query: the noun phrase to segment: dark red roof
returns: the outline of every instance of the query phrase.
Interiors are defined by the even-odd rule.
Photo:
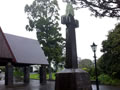
[[[3,32],[3,38],[6,39],[5,43],[9,45],[5,45],[7,46],[10,53],[11,54],[10,57],[12,56],[13,62],[17,63],[30,64],[46,64],[44,65],[48,64],[47,60],[41,47],[40,46],[39,42],[36,40],[23,37],[13,35],[9,34],[4,34]],[[2,33],[2,30],[0,30],[0,33]]]

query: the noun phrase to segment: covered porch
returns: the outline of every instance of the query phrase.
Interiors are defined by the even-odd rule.
[[[41,84],[45,84],[46,82],[46,67],[48,64],[48,63],[44,54],[44,53],[37,40],[35,40],[23,37],[3,33],[1,27],[0,30],[0,66],[5,66],[5,85],[9,86],[13,86],[14,82],[13,84],[13,71],[14,67],[21,67],[23,68],[24,78],[24,83],[27,84],[28,84],[30,80],[29,79],[30,65],[41,65],[40,70],[40,82]]]

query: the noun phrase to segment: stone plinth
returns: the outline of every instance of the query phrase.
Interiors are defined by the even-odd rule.
[[[80,69],[64,69],[64,70],[56,74],[56,77],[55,90],[92,90],[91,84],[90,80],[89,75],[88,73]]]

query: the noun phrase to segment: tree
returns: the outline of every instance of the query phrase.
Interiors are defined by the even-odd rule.
[[[90,74],[91,77],[95,77],[95,73],[94,64],[90,59],[83,59],[79,61],[79,68],[80,68],[86,71]]]
[[[98,16],[102,17],[106,16],[109,17],[113,17],[120,18],[120,0],[71,0],[72,2],[78,6],[78,3],[80,5],[79,8],[84,8],[88,7],[90,11],[94,12],[93,13],[91,13],[97,17]]]
[[[30,5],[26,5],[25,8],[25,12],[27,13],[27,17],[29,21],[29,25],[26,25],[26,30],[31,31],[36,30],[37,37],[39,42],[41,46],[44,51],[46,57],[48,57],[49,67],[50,70],[49,71],[51,70],[51,61],[55,61],[56,67],[58,63],[62,61],[62,51],[64,47],[63,41],[64,43],[64,38],[62,36],[59,32],[61,29],[59,26],[59,22],[58,24],[59,18],[59,7],[57,1],[58,0],[34,0],[32,4]]]
[[[89,59],[83,59],[79,61],[79,68],[88,68],[88,69],[94,66],[93,62]]]
[[[106,65],[103,58],[104,56],[103,54],[97,61],[97,63],[98,75],[103,74],[105,74],[107,72],[106,67]]]
[[[102,43],[102,50],[100,50],[104,53],[102,57],[103,57],[103,62],[105,65],[104,69],[106,70],[106,73],[113,77],[119,78],[120,80],[120,23],[118,24],[117,24],[115,28],[109,32],[108,37],[107,35],[107,40],[104,40]]]

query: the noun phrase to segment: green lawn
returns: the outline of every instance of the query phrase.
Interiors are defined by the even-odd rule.
[[[55,73],[52,73],[52,79],[55,80],[56,76],[55,78]],[[49,79],[49,74],[47,74],[47,79]]]
[[[34,74],[30,74],[30,79],[39,79],[39,74],[35,73]]]
[[[39,74],[37,73],[33,73],[35,74],[30,74],[30,79],[39,79]],[[55,80],[55,73],[52,73],[52,79]],[[49,78],[49,74],[48,73],[46,77],[47,77],[48,80]]]

